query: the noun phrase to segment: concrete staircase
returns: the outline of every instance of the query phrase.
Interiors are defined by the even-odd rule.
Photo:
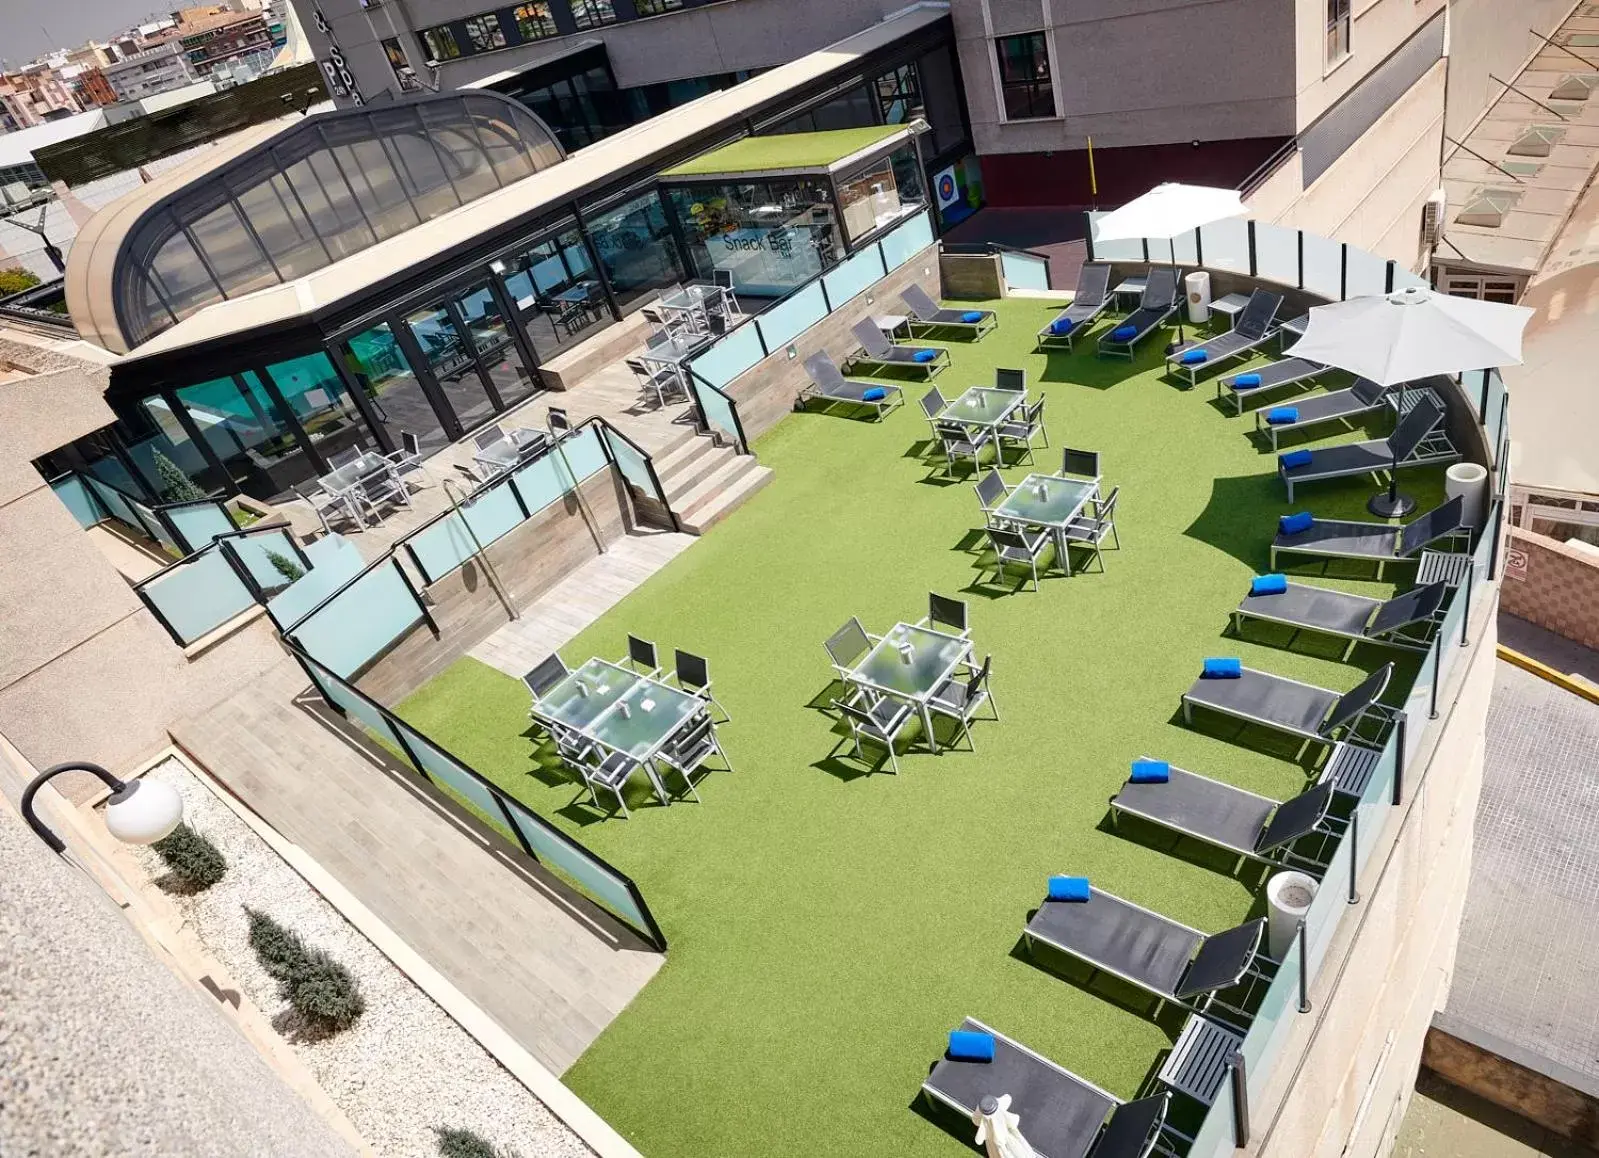
[[[684,531],[699,535],[723,518],[771,480],[773,472],[750,455],[741,455],[729,446],[717,446],[708,435],[697,434],[685,427],[680,435],[652,452],[657,474]]]

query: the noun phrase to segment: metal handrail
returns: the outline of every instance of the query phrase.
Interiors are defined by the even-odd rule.
[[[501,580],[496,569],[487,556],[475,530],[465,516],[457,492],[458,488],[452,479],[444,478],[441,484],[444,492],[450,501],[453,513],[457,515],[472,541],[474,554],[488,577],[491,585],[499,596],[512,620],[520,619],[520,612]]]

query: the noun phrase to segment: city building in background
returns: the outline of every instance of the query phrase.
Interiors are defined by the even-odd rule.
[[[121,59],[103,69],[107,81],[119,100],[136,101],[148,96],[184,86],[199,79],[199,74],[180,41],[174,37]]]

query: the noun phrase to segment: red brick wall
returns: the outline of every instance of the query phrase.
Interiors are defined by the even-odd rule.
[[[1501,593],[1502,609],[1592,649],[1599,649],[1599,557],[1540,534],[1518,528],[1511,530],[1506,546]]]

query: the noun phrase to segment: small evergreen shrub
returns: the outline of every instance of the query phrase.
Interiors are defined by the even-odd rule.
[[[181,822],[173,832],[152,846],[169,870],[183,886],[194,892],[202,891],[219,882],[226,873],[227,863],[225,857],[209,839]]]
[[[280,995],[308,1025],[324,1032],[332,1032],[348,1028],[364,1013],[364,999],[355,980],[346,967],[335,961],[324,951],[308,947],[299,936],[262,913],[246,908],[249,925],[249,942],[264,970],[278,982]]]
[[[153,452],[152,457],[163,499],[167,502],[182,502],[207,498],[206,493],[199,487],[167,456],[158,450]]]
[[[470,1130],[442,1127],[435,1127],[434,1131],[438,1141],[438,1147],[441,1158],[516,1158],[514,1152],[494,1146],[480,1135]]]
[[[268,549],[265,553],[267,560],[285,581],[291,584],[304,576],[305,570],[298,562],[278,552]]]

